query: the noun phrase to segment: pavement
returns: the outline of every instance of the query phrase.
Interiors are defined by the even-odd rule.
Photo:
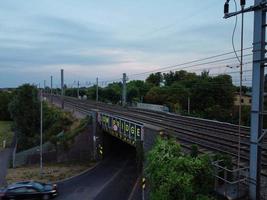
[[[6,179],[5,179],[9,165],[10,155],[11,157],[12,151],[14,149],[10,148],[7,148],[1,151],[0,152],[0,187],[4,186],[6,183]]]
[[[86,173],[79,176],[58,184],[59,195],[55,200],[89,200],[93,199],[100,200],[114,199],[119,200],[127,200],[130,194],[138,176],[135,163],[135,159],[129,158],[124,155],[113,155],[104,160],[94,168]]]
[[[6,148],[0,151],[0,187],[2,187],[6,185],[6,183],[7,183],[5,178],[6,178],[7,173],[10,162],[10,161],[12,158],[12,154],[15,147],[16,145],[17,133],[15,130],[12,143],[10,146],[10,148]]]

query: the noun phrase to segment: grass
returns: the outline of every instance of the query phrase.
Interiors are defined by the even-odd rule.
[[[13,135],[12,126],[12,122],[8,121],[0,121],[0,151],[3,147],[3,142],[5,139],[6,143],[6,147],[10,146],[10,145],[12,142]]]
[[[8,171],[7,177],[6,177],[8,184],[15,183],[13,182],[32,180],[44,182],[53,182],[61,180],[77,175],[86,170],[93,167],[96,164],[91,162],[86,162],[78,163],[80,162],[75,162],[75,163],[45,164],[43,167],[43,174],[44,175],[40,176],[40,169],[39,165],[34,165],[30,166],[20,167],[14,169],[10,168]]]

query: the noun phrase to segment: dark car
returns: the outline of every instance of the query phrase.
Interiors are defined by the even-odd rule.
[[[0,189],[0,200],[32,200],[36,199],[41,200],[45,200],[50,199],[57,196],[58,194],[57,186],[54,184],[47,184],[39,182],[31,181],[27,181],[23,182],[20,182],[10,185],[6,188]]]

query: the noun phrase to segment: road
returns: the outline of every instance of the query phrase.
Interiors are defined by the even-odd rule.
[[[88,172],[80,176],[74,178],[63,183],[58,183],[59,195],[55,200],[88,200],[92,199],[101,200],[111,199],[122,200],[127,200],[137,179],[137,171],[134,157],[128,155],[127,156],[125,152],[116,154],[114,153],[104,160],[94,168]]]
[[[1,151],[0,152],[0,186],[2,186],[6,184],[5,176],[6,178],[6,176],[9,163],[10,156],[12,151],[12,148],[9,148],[5,149]]]
[[[1,151],[0,152],[0,187],[4,186],[6,183],[5,176],[6,178],[8,167],[9,167],[9,163],[12,157],[12,153],[16,144],[17,133],[15,131],[13,138],[12,145],[11,143],[10,148],[7,148]]]
[[[112,199],[121,200],[126,200],[128,199],[137,180],[138,174],[136,167],[135,150],[131,147],[130,147],[125,143],[118,141],[116,141],[120,143],[115,143],[116,148],[113,148],[111,153],[93,169],[82,175],[74,178],[63,183],[58,183],[59,195],[55,200],[87,200],[91,199],[102,200]],[[73,113],[77,118],[81,118],[86,116],[86,114],[75,111],[72,106],[65,105],[65,109],[70,111],[74,111]],[[60,107],[60,101],[56,98],[54,98],[54,104]],[[134,196],[137,199],[138,194]]]

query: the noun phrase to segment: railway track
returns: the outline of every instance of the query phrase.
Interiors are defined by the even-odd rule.
[[[101,111],[106,112],[139,121],[145,123],[155,125],[163,128],[170,134],[176,137],[182,146],[190,150],[191,144],[197,144],[202,152],[218,152],[230,155],[235,160],[237,156],[238,130],[238,126],[227,123],[182,116],[178,115],[143,110],[130,108],[129,109],[125,109],[119,106],[115,106],[102,103],[98,103],[90,101],[77,100],[77,98],[65,97],[65,103],[75,107],[75,108],[85,112],[96,108]],[[247,166],[249,159],[249,127],[241,127],[241,151],[240,153],[242,165]],[[267,147],[263,145],[262,148],[262,161],[263,175],[267,177]]]

